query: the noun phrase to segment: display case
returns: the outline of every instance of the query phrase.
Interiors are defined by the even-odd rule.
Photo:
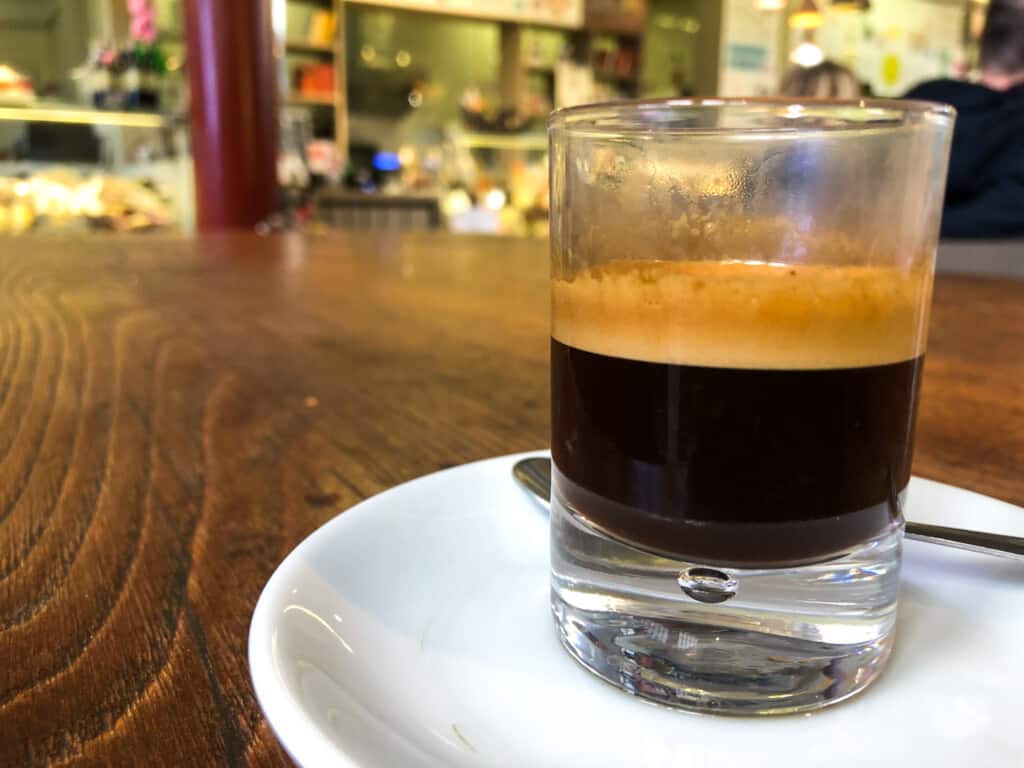
[[[0,234],[109,231],[122,232],[191,231],[194,220],[194,198],[185,124],[159,114],[139,111],[117,111],[43,101],[16,105],[0,105]]]
[[[0,234],[102,231],[141,232],[190,230],[195,217],[182,71],[184,60],[180,0],[90,0],[40,0],[34,3],[0,0]]]

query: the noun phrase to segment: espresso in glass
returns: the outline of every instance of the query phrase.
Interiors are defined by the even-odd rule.
[[[764,715],[814,710],[853,696],[879,677],[893,648],[899,590],[905,490],[910,478],[917,399],[924,361],[933,271],[953,114],[947,106],[902,101],[808,102],[715,99],[592,105],[558,111],[550,117],[552,486],[550,526],[551,611],[562,646],[586,669],[630,694],[699,712]]]
[[[909,482],[914,419],[924,350],[920,324],[930,282],[927,273],[884,266],[834,266],[636,258],[608,262],[552,283],[552,440],[555,492],[569,510],[606,535],[655,554],[713,564],[749,567],[797,565],[827,558],[887,532],[900,517],[898,498]]]

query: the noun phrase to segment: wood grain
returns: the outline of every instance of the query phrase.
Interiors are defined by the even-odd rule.
[[[293,546],[339,510],[398,482],[461,462],[546,445],[548,428],[547,253],[543,242],[369,232],[344,236],[211,236],[196,240],[133,238],[3,241],[0,250],[0,764],[287,765],[287,760],[260,714],[247,679],[246,634],[254,602],[273,569]],[[958,277],[938,280],[923,393],[915,469],[919,473],[1024,505],[1024,282]]]

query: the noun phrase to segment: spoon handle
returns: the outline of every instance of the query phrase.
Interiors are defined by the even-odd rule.
[[[1001,557],[1024,560],[1024,538],[986,532],[947,527],[907,521],[905,525],[905,538]]]
[[[986,532],[947,527],[907,521],[905,525],[905,536],[910,539],[1011,559],[1024,560],[1024,538]],[[551,472],[551,461],[545,457],[533,457],[520,460],[513,466],[513,475],[520,484],[543,500],[550,502]]]
[[[551,474],[551,463],[549,459],[542,457],[533,457],[517,461],[513,468],[513,474],[516,480],[525,488],[543,500],[550,502]]]

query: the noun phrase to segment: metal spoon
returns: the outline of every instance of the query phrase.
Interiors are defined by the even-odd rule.
[[[907,521],[905,525],[905,537],[912,539],[999,557],[1024,560],[1024,538],[992,533],[939,526]],[[550,502],[551,470],[551,460],[545,457],[533,457],[520,460],[513,466],[513,475],[522,486],[544,500]]]

